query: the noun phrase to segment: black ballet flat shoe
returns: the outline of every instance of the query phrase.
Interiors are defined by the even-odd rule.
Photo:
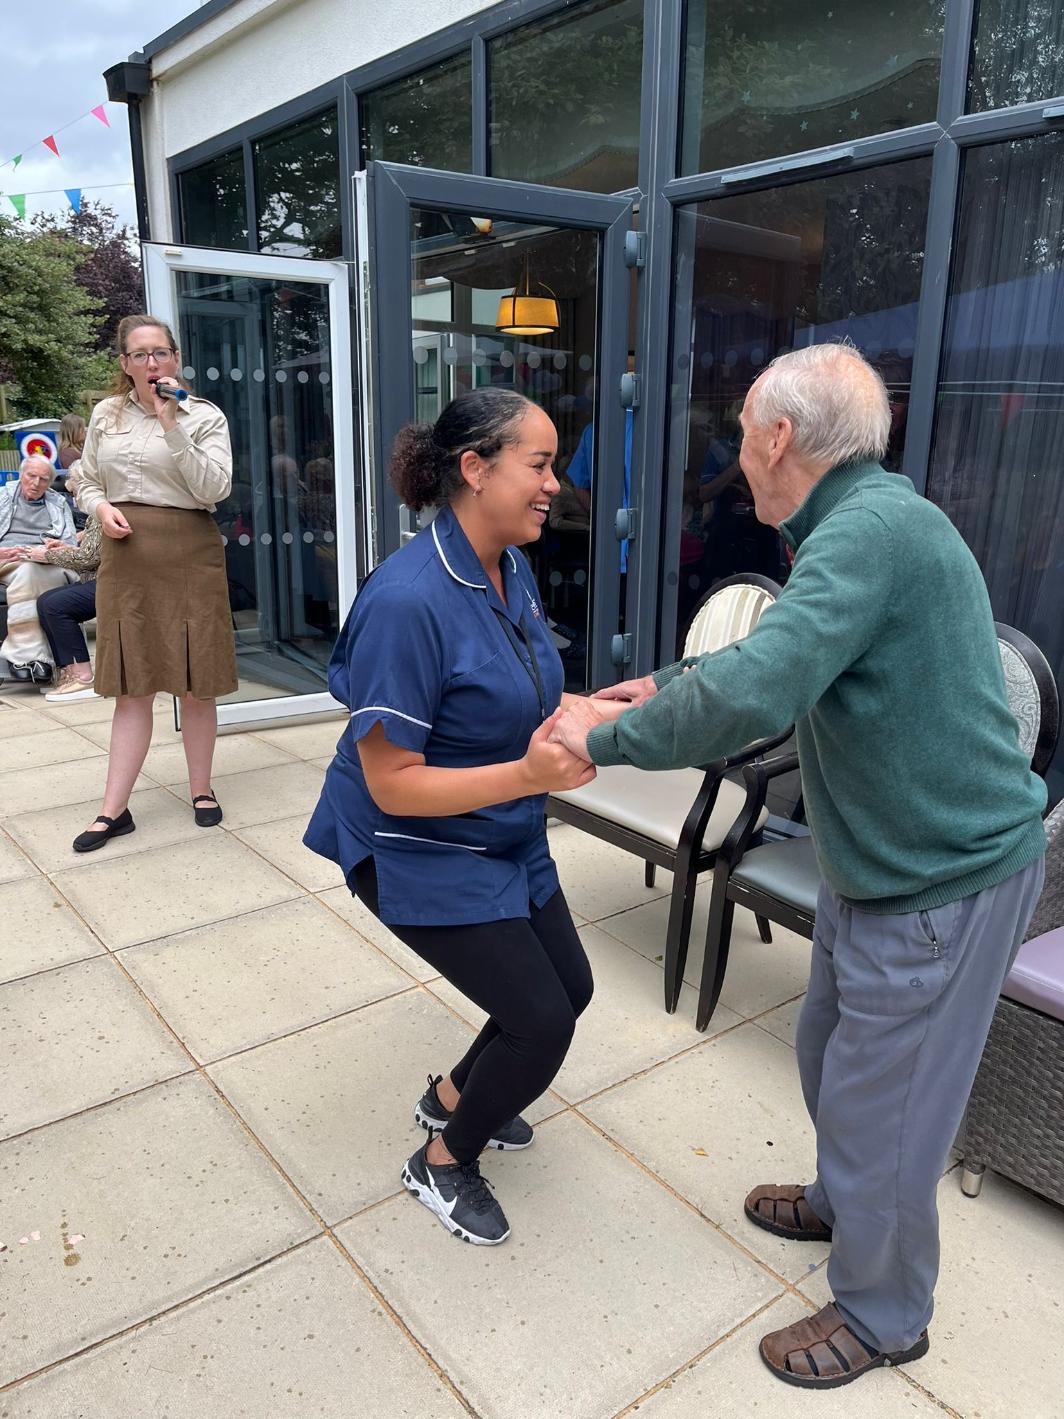
[[[106,824],[104,831],[86,830],[73,841],[73,850],[80,853],[93,851],[103,846],[111,838],[128,834],[135,831],[135,824],[127,807],[117,818],[111,818],[104,815],[98,815],[94,822]]]
[[[223,813],[213,794],[197,795],[193,800],[193,804],[196,824],[202,827],[211,827],[219,825],[223,818]],[[201,802],[208,803],[209,807],[201,808],[197,806]]]

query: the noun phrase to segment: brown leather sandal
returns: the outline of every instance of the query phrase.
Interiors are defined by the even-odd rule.
[[[759,1351],[766,1366],[782,1381],[801,1387],[819,1389],[835,1388],[851,1383],[870,1370],[908,1363],[920,1358],[929,1351],[929,1341],[926,1329],[908,1350],[891,1353],[877,1351],[859,1339],[832,1303],[814,1315],[765,1336],[760,1342]]]
[[[758,1226],[774,1234],[791,1240],[808,1241],[831,1241],[832,1229],[817,1216],[804,1196],[804,1185],[763,1185],[754,1189],[747,1197],[744,1207],[747,1217]]]

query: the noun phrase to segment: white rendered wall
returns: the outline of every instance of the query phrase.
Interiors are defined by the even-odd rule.
[[[173,240],[165,160],[350,71],[488,7],[495,0],[241,0],[152,59],[153,90],[142,106],[151,227],[154,240]]]

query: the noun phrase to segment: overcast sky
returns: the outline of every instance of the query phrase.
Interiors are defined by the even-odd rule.
[[[122,185],[84,192],[85,198],[107,202],[135,229],[135,208],[126,105],[107,102],[103,72],[198,7],[198,0],[170,0],[150,5],[141,0],[3,0],[4,101],[0,106],[0,165],[0,211],[15,217],[8,193],[27,193],[27,217],[40,210],[60,212],[70,207],[62,189],[112,184]],[[111,125],[108,130],[88,111],[102,102]],[[60,155],[58,159],[40,141],[59,128],[55,136]],[[14,170],[8,160],[22,152],[22,163]],[[31,195],[43,189],[60,189],[47,195]],[[89,115],[65,128],[81,114]]]

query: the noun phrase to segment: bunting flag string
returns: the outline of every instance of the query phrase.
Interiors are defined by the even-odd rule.
[[[119,182],[107,184],[98,184],[75,188],[41,189],[26,193],[9,193],[6,198],[13,206],[20,220],[26,220],[26,198],[35,196],[65,194],[75,215],[80,213],[82,196],[84,192],[122,188],[134,188],[134,182]]]
[[[37,141],[47,147],[56,157],[60,156],[56,139],[57,135],[70,128],[87,117],[91,116],[95,118],[107,128],[111,127],[105,104],[99,103],[62,126],[55,128],[45,137]],[[24,158],[26,153],[26,148],[20,153],[0,164],[0,170],[9,166],[17,168]]]

